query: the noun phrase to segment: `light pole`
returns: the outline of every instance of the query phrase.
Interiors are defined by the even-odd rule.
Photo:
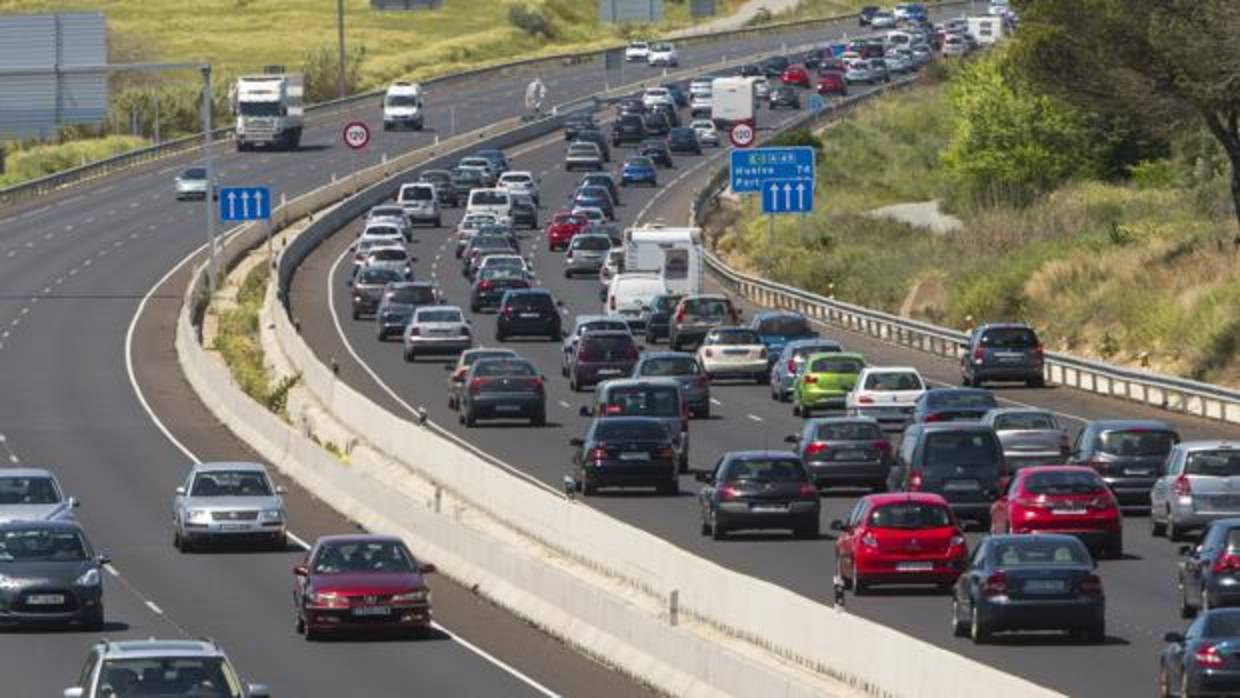
[[[346,95],[346,83],[345,78],[346,64],[344,18],[344,0],[337,0],[338,36],[338,50],[339,56],[338,75],[337,86],[338,98],[343,99]]]
[[[215,223],[214,198],[216,190],[211,156],[212,132],[212,116],[213,104],[211,88],[211,65],[202,65],[201,70],[203,82],[202,112],[201,116],[203,131],[203,163],[206,177],[207,189],[205,197],[206,231],[209,257],[208,270],[208,292],[213,295],[216,283],[217,250],[214,232]]]

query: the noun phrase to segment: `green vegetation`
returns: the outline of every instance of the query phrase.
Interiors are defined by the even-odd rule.
[[[238,292],[235,307],[220,312],[218,326],[213,348],[219,352],[239,385],[245,393],[275,413],[287,418],[287,393],[300,380],[297,375],[273,381],[265,363],[259,337],[259,314],[270,278],[270,265],[263,263],[257,265],[246,275]]]
[[[1230,161],[1214,137],[1197,127],[1161,140],[1112,117],[1105,117],[1033,92],[1020,83],[997,81],[1004,57],[1000,54],[968,66],[948,85],[930,84],[874,101],[821,134],[820,210],[806,219],[780,218],[772,236],[754,201],[746,201],[742,221],[719,239],[718,248],[731,262],[771,278],[850,301],[957,327],[988,320],[1023,319],[1038,328],[1050,348],[1139,365],[1146,353],[1152,368],[1205,380],[1240,385],[1240,239],[1230,203]],[[941,235],[868,214],[884,204],[945,199],[966,224],[962,231]],[[991,179],[1004,186],[984,186]]]
[[[148,145],[147,139],[125,136],[109,136],[104,138],[76,141],[55,145],[42,145],[18,149],[7,154],[5,174],[0,175],[0,187],[8,186],[82,165],[92,161],[100,160]]]

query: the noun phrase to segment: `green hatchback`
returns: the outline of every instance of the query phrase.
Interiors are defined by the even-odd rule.
[[[804,363],[804,367],[795,380],[792,391],[794,396],[793,413],[807,418],[812,416],[814,410],[844,407],[846,395],[853,389],[858,376],[866,364],[864,356],[857,353],[818,353],[810,356]]]

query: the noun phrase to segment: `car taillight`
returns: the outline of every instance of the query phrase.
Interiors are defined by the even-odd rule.
[[[924,482],[922,471],[915,469],[909,473],[909,491],[920,491]]]
[[[539,390],[543,390],[545,386],[545,380],[540,376],[531,379],[530,382],[531,385]]]
[[[675,320],[678,323],[682,323],[686,316],[686,310],[682,308],[677,311],[677,314]]]
[[[1034,348],[1033,353],[1036,359],[1041,360],[1044,356],[1044,345],[1039,344]]]
[[[420,328],[415,326],[408,329],[408,335],[412,337],[420,335]]]
[[[983,349],[980,346],[974,349],[972,356],[974,361],[974,362],[979,364],[983,363],[985,354]]]
[[[873,446],[883,455],[890,455],[892,450],[891,444],[885,440],[881,439],[873,442]]]
[[[592,449],[588,454],[587,459],[595,462],[606,460],[607,456],[607,452],[606,448],[600,446]]]
[[[827,443],[815,441],[807,445],[805,451],[805,455],[810,456],[816,456],[826,452],[830,449]]]
[[[1222,574],[1240,572],[1240,555],[1230,552],[1226,552],[1219,556],[1214,562],[1212,568],[1215,573]]]
[[[705,375],[701,375],[694,378],[694,383],[695,387],[700,388],[706,388],[708,385],[708,380]]]
[[[1007,594],[1008,583],[1007,576],[1004,571],[998,571],[988,576],[983,587],[983,593],[987,596],[1001,596]]]
[[[817,376],[813,374],[806,374],[803,378],[803,383],[808,384],[816,384],[819,382]]]
[[[798,493],[800,498],[805,499],[818,499],[818,490],[810,483],[806,482],[801,484]]]
[[[860,404],[873,404],[874,400],[872,396],[866,395],[859,395],[856,401]]]
[[[464,368],[460,368],[455,371],[453,375],[453,380],[458,381],[463,381],[468,370]]]
[[[1092,468],[1097,472],[1101,474],[1108,473],[1111,467],[1111,462],[1100,460],[1093,460],[1086,463],[1087,466]]]
[[[872,548],[878,548],[878,541],[876,537],[871,533],[867,533],[863,535],[861,539],[861,543],[866,546]]]
[[[724,501],[733,500],[739,498],[741,494],[739,490],[735,486],[729,485],[725,485],[719,489],[719,499]]]
[[[1096,575],[1090,574],[1081,581],[1079,587],[1080,593],[1087,595],[1098,596],[1103,594],[1102,580]]]
[[[1207,643],[1200,646],[1192,656],[1199,666],[1214,668],[1221,667],[1225,662],[1216,645]]]
[[[676,458],[675,450],[670,446],[660,446],[654,451],[655,458],[671,460]]]
[[[1051,503],[1043,496],[1037,497],[1017,497],[1012,500],[1012,504],[1023,508],[1032,509],[1047,509],[1051,508]]]
[[[786,364],[788,374],[796,374],[797,370],[796,361],[793,359],[789,359]]]
[[[506,317],[510,317],[513,313],[513,310],[512,306],[506,306],[501,309],[500,313]]]
[[[930,413],[925,416],[924,419],[925,422],[940,422],[945,420],[945,415],[938,413]]]
[[[713,357],[713,350],[708,347],[704,351],[704,353],[705,357],[709,358]]]
[[[489,290],[493,287],[493,283],[488,280],[484,280],[479,283],[479,290]]]
[[[1174,494],[1179,497],[1187,497],[1192,496],[1192,489],[1190,480],[1186,475],[1182,474],[1174,481],[1173,488]]]

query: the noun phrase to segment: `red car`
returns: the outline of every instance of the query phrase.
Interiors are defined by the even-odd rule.
[[[583,217],[573,215],[567,211],[560,211],[554,215],[546,230],[548,251],[559,251],[567,248],[572,238],[584,228],[588,221]]]
[[[803,65],[795,64],[787,67],[782,74],[781,81],[786,85],[791,85],[809,88],[811,84],[809,73]]]
[[[847,84],[842,73],[834,72],[827,72],[820,75],[816,88],[818,93],[822,95],[833,94],[844,96],[848,94]]]
[[[297,616],[296,629],[309,640],[318,639],[324,632],[374,630],[405,631],[423,638],[429,634],[432,617],[430,594],[423,576],[435,571],[434,565],[418,562],[399,538],[379,535],[343,535],[321,537],[306,555],[302,564],[294,567],[294,599]]]
[[[1058,533],[1075,535],[1094,551],[1116,558],[1123,555],[1122,518],[1118,502],[1102,478],[1092,468],[1075,466],[1035,466],[1018,469],[1005,495],[1000,496],[991,507],[991,533]]]
[[[963,531],[945,499],[938,494],[901,492],[868,495],[862,498],[854,509],[849,522],[835,521],[831,527],[840,532],[836,542],[837,576],[857,594],[864,594],[872,585],[893,584],[931,584],[945,590],[950,588],[965,567],[968,551]]]

